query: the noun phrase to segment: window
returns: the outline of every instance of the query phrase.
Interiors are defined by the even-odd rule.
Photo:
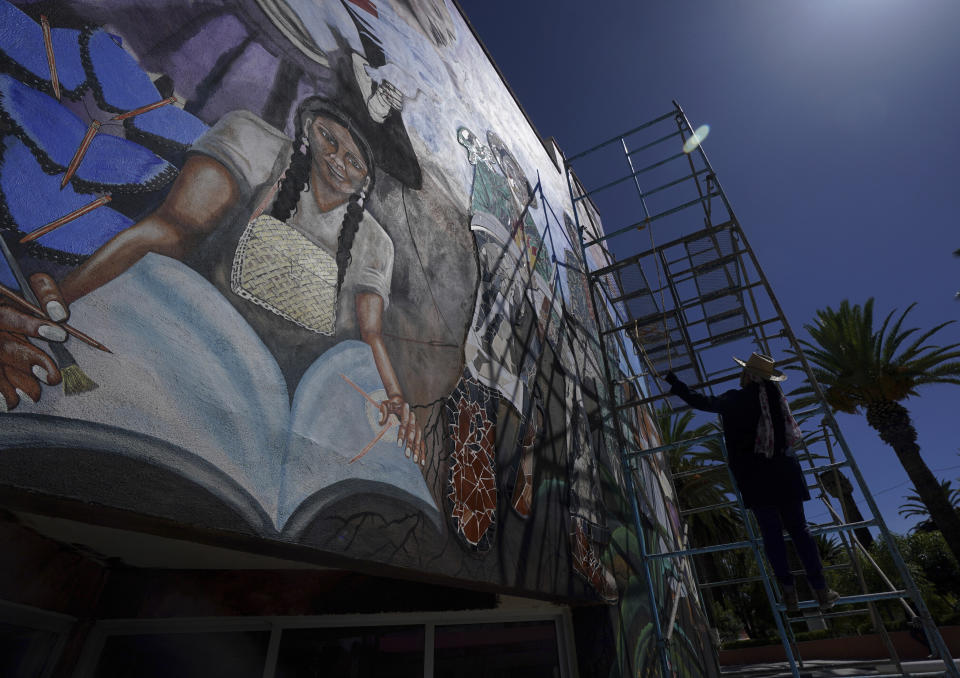
[[[559,678],[560,672],[556,629],[553,621],[531,621],[499,623],[451,625],[436,627],[433,674],[435,678],[484,678],[488,676],[507,678]]]
[[[561,611],[483,610],[438,613],[288,617],[141,620],[112,620],[100,622],[92,632],[75,675],[79,678],[157,678],[171,676],[182,678],[209,678],[222,675],[234,678],[404,678],[568,678],[569,618]]]
[[[59,634],[53,631],[24,627],[16,624],[0,623],[0,675],[10,678],[41,678],[57,645]]]
[[[96,678],[209,678],[216,676],[229,676],[233,678],[262,678],[270,636],[270,631],[224,631],[200,633],[165,633],[116,635],[107,639],[97,666]]]
[[[404,627],[333,628],[309,629],[287,629],[282,632],[276,669],[276,678],[320,678],[345,676],[343,678],[422,678],[424,674],[424,656],[425,626]]]
[[[46,678],[53,671],[66,640],[67,634],[75,620],[68,616],[0,600],[0,676],[7,678]]]

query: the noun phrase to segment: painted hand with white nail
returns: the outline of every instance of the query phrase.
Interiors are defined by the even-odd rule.
[[[56,362],[43,351],[32,344],[27,337],[63,343],[67,338],[67,332],[56,323],[65,321],[69,314],[67,305],[55,281],[48,274],[38,273],[30,277],[30,285],[49,319],[42,319],[7,303],[0,303],[0,397],[0,410],[11,410],[18,406],[22,398],[35,402],[40,399],[42,384],[55,385],[60,383],[62,378]]]
[[[397,440],[398,446],[404,448],[405,456],[412,457],[413,462],[426,466],[426,447],[423,440],[422,430],[417,424],[415,414],[402,396],[396,395],[381,402],[380,407],[381,418],[379,422],[381,426],[385,425],[390,415],[395,415],[399,422]]]

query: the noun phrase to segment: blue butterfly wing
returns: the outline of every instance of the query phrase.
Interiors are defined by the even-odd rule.
[[[183,147],[189,147],[203,134],[209,129],[207,125],[191,114],[173,105],[169,105],[137,116],[128,122],[137,130],[155,136],[170,140]]]
[[[112,36],[100,29],[90,33],[86,46],[92,68],[92,85],[97,95],[107,107],[117,113],[134,109],[161,99],[159,93],[147,74],[142,70],[134,58],[122,48]]]
[[[62,171],[68,164],[85,133],[87,125],[55,99],[25,85],[10,75],[0,73],[0,108],[13,127],[21,133],[22,139],[42,155],[49,172],[58,167]]]
[[[87,125],[53,98],[30,88],[8,75],[0,74],[0,108],[25,142],[35,151],[48,173],[63,172],[79,147],[87,129]],[[73,179],[74,186],[84,192],[98,191],[127,193],[158,189],[169,182],[176,174],[176,169],[169,163],[132,141],[101,132],[94,138]]]
[[[9,135],[2,141],[5,147],[0,165],[0,187],[7,212],[18,229],[25,233],[29,233],[91,202],[95,196],[76,193],[69,184],[60,191],[60,177],[45,174],[26,145]],[[45,247],[76,255],[90,254],[112,237],[133,224],[132,220],[107,206],[101,207],[39,238],[36,242]]]
[[[49,86],[50,80],[50,73],[41,26],[15,6],[5,0],[0,0],[0,54],[36,78]],[[54,28],[51,32],[52,42],[59,83],[64,90],[75,91],[85,83],[86,77],[82,64],[80,48],[78,43],[80,31]]]
[[[95,137],[78,170],[75,179],[77,186],[82,190],[89,188],[93,190],[137,193],[159,189],[175,177],[177,173],[176,167],[132,141],[106,134],[100,134]]]
[[[108,34],[102,31],[96,31],[90,35],[86,48],[91,66],[91,82],[100,104],[106,109],[116,112],[126,112],[159,101],[162,97],[154,84],[135,59],[128,53]],[[189,146],[209,128],[196,117],[171,104],[134,117],[128,123],[139,131],[171,141],[185,148]]]

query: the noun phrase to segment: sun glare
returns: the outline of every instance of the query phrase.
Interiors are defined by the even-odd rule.
[[[704,124],[697,128],[690,137],[687,138],[683,145],[683,152],[688,154],[700,146],[704,139],[708,136],[710,129],[709,125]]]

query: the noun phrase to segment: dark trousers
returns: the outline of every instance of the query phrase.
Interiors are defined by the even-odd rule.
[[[783,506],[761,506],[752,509],[758,523],[767,557],[779,582],[785,585],[794,585],[794,577],[790,572],[785,541],[783,534],[785,528],[791,537],[807,575],[808,582],[813,589],[823,589],[826,585],[817,545],[807,526],[802,501]]]

